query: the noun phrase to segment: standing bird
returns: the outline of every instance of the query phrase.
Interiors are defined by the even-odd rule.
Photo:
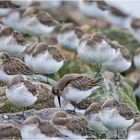
[[[98,78],[93,80],[90,78],[81,74],[69,74],[65,75],[58,81],[56,85],[52,87],[52,93],[58,97],[58,99],[60,107],[61,107],[61,105],[60,96],[61,96],[65,99],[69,101],[74,102],[77,104],[84,99],[86,99],[88,97],[99,88],[101,87],[101,84],[102,78]],[[75,113],[75,108],[74,111]]]
[[[128,12],[123,9],[122,6],[120,6],[116,4],[109,0],[105,0],[108,8],[107,9],[106,13],[104,14],[104,18],[109,21],[112,25],[113,26],[117,27],[124,28],[126,27],[130,20],[130,16]],[[125,2],[120,3],[123,5],[124,4],[125,6]]]
[[[95,129],[95,131],[99,136],[106,133],[108,130],[103,124],[101,121],[99,114],[100,110],[101,104],[96,102],[94,102],[86,109],[84,114],[86,118],[87,119],[89,124],[94,131]]]
[[[24,25],[22,21],[24,11],[26,10],[24,9],[15,9],[13,10],[6,15],[1,18],[0,20],[3,24],[16,30],[22,33],[26,34],[27,32],[24,27],[23,25]]]
[[[105,13],[107,9],[107,5],[105,1],[101,1],[89,0],[83,0],[79,1],[79,7],[80,11],[82,11],[86,16],[96,18],[104,18]]]
[[[8,53],[12,56],[17,56],[21,58],[24,56],[22,54],[25,49],[27,44],[26,43],[24,37],[21,33],[14,31],[12,28],[8,27],[6,29],[5,27],[2,31],[1,29],[0,36],[0,41],[1,45],[0,47],[0,51],[4,51]]]
[[[50,46],[45,43],[36,43],[26,48],[25,53],[24,62],[25,60],[25,62],[32,70],[41,74],[48,74],[55,73],[63,66],[64,62],[64,58],[61,54],[58,49],[52,46]]]
[[[102,33],[98,32],[96,33],[95,33],[91,35],[83,35],[80,41],[79,46],[77,51],[79,56],[80,56],[80,58],[87,62],[92,63],[97,63],[98,69],[98,71],[99,73],[102,65],[102,63],[107,62],[110,60],[111,61],[116,55],[116,49],[115,47],[111,45],[111,40],[110,40],[103,35]]]
[[[22,22],[24,26],[23,28],[24,28],[27,33],[28,34],[39,37],[42,36],[48,36],[49,33],[53,32],[56,27],[59,23],[59,22],[52,17],[47,11],[37,9],[37,8],[32,7],[28,7],[23,14],[22,21]]]
[[[18,107],[24,107],[24,111],[25,109],[25,108],[32,105],[37,101],[37,97],[39,94],[39,88],[37,88],[35,84],[32,82],[28,80],[24,80],[24,78],[22,76],[18,75],[16,76],[7,84],[6,93],[6,97],[7,97],[9,102],[10,102]],[[22,116],[24,117],[24,112],[23,110]]]
[[[0,76],[1,74],[0,79],[1,81],[6,83],[12,80],[14,76],[19,74],[25,76],[31,76],[35,73],[26,65],[25,64],[25,63],[19,59],[14,57],[10,57],[8,53],[2,52],[0,52]]]
[[[89,127],[87,121],[84,117],[73,116],[69,117],[71,116],[67,116],[67,114],[65,112],[59,111],[55,113],[52,119],[52,123],[57,126],[64,127],[66,128],[64,129],[63,127],[62,133],[67,135],[70,139],[81,139],[84,140],[89,137],[87,136],[94,136],[94,134],[90,128]]]
[[[119,102],[114,99],[109,99],[105,101],[101,106],[99,114],[101,121],[106,128],[108,128],[111,132],[111,130],[115,131],[122,130],[127,130],[127,128],[131,126],[134,122],[134,114],[132,110],[127,106],[127,104]]]
[[[79,45],[80,39],[84,33],[80,27],[76,26],[73,24],[67,24],[63,26],[60,31],[57,37],[58,42],[61,46],[61,47],[65,49],[76,53],[77,51],[77,49]]]
[[[30,117],[25,120],[21,129],[21,135],[23,140],[29,139],[32,140],[36,139],[40,139],[51,140],[49,139],[56,140],[63,140],[67,137],[61,133],[51,122],[44,120],[43,120],[40,118],[36,116],[32,116]]]
[[[120,73],[127,71],[131,66],[132,64],[132,57],[128,49],[125,47],[121,45],[117,42],[116,41],[112,41],[112,46],[116,48],[116,54],[114,58],[110,60],[106,61],[103,64],[102,62],[102,66],[106,68],[106,69],[110,71],[115,72],[116,76],[117,74],[119,75],[115,78],[118,80],[120,80]]]

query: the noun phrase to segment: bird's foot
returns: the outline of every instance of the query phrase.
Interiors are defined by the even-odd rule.
[[[20,117],[18,118],[20,119],[24,119],[25,120],[26,119],[26,115],[22,113],[23,114],[17,114],[16,116]]]
[[[67,113],[76,115],[76,114],[75,110],[66,110]]]

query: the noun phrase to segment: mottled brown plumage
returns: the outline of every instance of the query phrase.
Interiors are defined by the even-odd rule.
[[[94,2],[96,2],[96,0],[83,0],[83,2],[87,3],[85,4],[90,4]]]
[[[14,32],[14,30],[10,27],[6,27],[8,28],[3,28],[5,29],[1,30],[0,35],[0,37],[9,36],[13,34]]]
[[[60,53],[58,49],[54,47],[49,47],[48,50],[51,55],[52,55],[53,59],[57,61],[58,62],[65,60],[64,59],[64,58]]]
[[[9,83],[8,81],[7,88],[11,88],[10,87],[17,84],[21,82],[24,82],[24,78],[22,76],[19,75],[15,76]]]
[[[10,1],[0,1],[0,8],[11,8],[16,9],[14,8],[19,8],[19,6],[14,4]]]
[[[44,51],[48,50],[49,46],[45,43],[40,43],[35,46],[37,47],[34,47],[30,46],[33,48],[32,55],[34,57],[35,57],[41,53],[46,52]],[[29,46],[29,48],[30,48],[30,47]]]
[[[129,51],[126,47],[121,46],[120,48],[119,48],[121,53],[124,58],[130,61],[131,61],[132,57]]]
[[[71,86],[80,90],[86,90],[90,89],[94,86],[100,85],[99,84],[99,83],[101,79],[100,78],[95,80],[92,80],[86,76],[82,76],[78,77],[74,80],[69,83],[69,84],[73,85]]]
[[[0,67],[3,71],[9,75],[15,75],[19,74],[28,75],[32,75],[34,72],[27,66],[26,65],[24,62],[19,59],[14,57],[10,57],[7,53],[1,52],[0,53],[0,59],[1,63]]]
[[[100,1],[97,1],[97,6],[102,10],[108,10],[109,9],[108,6],[104,0]]]
[[[85,111],[85,115],[89,115],[99,113],[101,104],[97,102],[93,102]]]
[[[0,124],[0,139],[21,139],[21,137],[20,130],[16,127],[10,124]]]
[[[120,46],[120,44],[116,41],[112,41],[108,39],[107,40],[110,45],[112,49],[113,48],[116,50],[118,50]]]
[[[140,28],[140,19],[139,18],[135,18],[132,20],[131,27],[136,30]]]
[[[90,37],[87,42],[87,44],[89,47],[93,47],[98,43],[102,43],[100,42],[104,39],[104,35],[103,37],[102,33],[98,32],[96,33],[95,33],[92,35]]]
[[[52,120],[52,122],[56,125],[60,125],[64,126],[69,130],[75,134],[83,136],[87,136],[85,135],[89,136],[93,135],[93,134],[92,130],[89,129],[87,120],[83,117],[79,117],[75,116],[69,117],[63,112],[56,112],[53,117]]]
[[[128,120],[134,118],[134,113],[130,107],[128,107],[128,105],[124,103],[120,103],[119,105],[120,106],[116,108],[118,109],[120,115],[127,119]]]
[[[35,43],[31,45],[26,47],[25,51],[23,51],[27,54],[31,54],[35,48],[36,48],[38,43]]]
[[[80,43],[88,40],[89,38],[90,40],[90,35],[88,34],[84,34],[80,40]]]
[[[71,103],[72,105],[79,109],[86,109],[92,104],[93,100],[89,97],[89,98],[84,99],[78,103],[72,102]]]
[[[105,109],[106,108],[110,108],[111,109],[116,108],[117,109],[119,114],[123,117],[128,120],[133,118],[134,116],[134,115],[133,111],[129,108],[127,104],[119,102],[114,99],[109,99],[105,101],[101,106],[101,110]]]
[[[23,17],[34,16],[32,15],[37,15],[37,14],[39,11],[40,10],[35,7],[29,7],[27,8],[26,9],[23,13]]]
[[[64,135],[57,129],[53,126],[53,124],[48,121],[40,119],[40,118],[36,116],[32,116],[28,118],[25,120],[25,121],[23,125],[27,125],[36,124],[40,130],[40,132],[49,137],[64,137]]]
[[[40,22],[41,23],[48,26],[56,26],[58,23],[58,21],[57,21],[48,13],[44,11],[39,11],[39,14],[38,12],[37,17]]]
[[[25,53],[30,54],[34,57],[35,57],[41,54],[42,52],[44,55],[45,51],[48,51],[51,56],[52,54],[52,58],[56,60],[58,62],[62,61],[63,59],[64,61],[64,58],[60,53],[58,49],[52,46],[49,46],[45,43],[37,43],[39,44],[34,44],[28,47],[25,51]]]
[[[65,25],[61,28],[60,33],[61,34],[62,34],[66,32],[73,31],[74,31],[78,38],[81,38],[83,36],[84,32],[83,32],[81,28],[80,30],[80,27],[73,25],[75,24],[70,23]]]
[[[127,17],[129,15],[125,13],[124,12],[117,8],[112,6],[110,6],[110,10],[112,14],[118,16],[123,17]]]
[[[109,99],[105,101],[101,106],[101,110],[105,108],[111,107],[109,108],[119,107],[119,102],[114,99]]]
[[[7,87],[9,88],[20,83],[23,83],[25,87],[26,87],[29,92],[31,92],[35,97],[38,93],[38,89],[40,88],[37,88],[35,84],[31,81],[27,80],[24,80],[24,78],[22,76],[18,75],[16,76],[8,83]]]
[[[56,87],[59,91],[63,91],[66,86],[70,84],[71,86],[80,90],[86,90],[90,89],[94,86],[100,85],[98,84],[102,81],[101,80],[100,78],[96,79],[93,80],[88,77],[81,74],[67,74],[65,75],[59,80],[57,84],[54,88],[55,88],[54,91],[55,89],[56,91]]]
[[[18,44],[24,44],[25,42],[24,36],[20,33],[18,32],[14,32],[13,36]]]

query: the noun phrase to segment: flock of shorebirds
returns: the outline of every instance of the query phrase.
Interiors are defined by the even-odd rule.
[[[53,139],[57,140],[74,139],[87,139],[108,138],[107,133],[123,131],[128,140],[140,139],[140,122],[136,121],[135,117],[140,114],[139,112],[135,112],[129,107],[127,103],[123,102],[119,99],[108,97],[103,101],[97,102],[92,102],[79,116],[78,108],[78,104],[94,94],[98,91],[103,92],[106,87],[104,80],[104,74],[101,69],[103,67],[107,70],[115,73],[114,79],[115,86],[122,86],[116,82],[122,83],[120,73],[127,71],[133,66],[138,70],[140,70],[140,48],[137,49],[134,55],[130,54],[128,49],[116,41],[112,41],[100,32],[96,32],[92,34],[87,34],[83,28],[77,25],[63,22],[56,17],[50,9],[58,10],[61,9],[62,4],[62,0],[52,1],[34,1],[30,0],[26,1],[0,1],[0,19],[1,23],[0,30],[0,81],[6,83],[6,88],[5,93],[9,102],[19,107],[24,107],[24,111],[21,115],[25,120],[21,128],[20,129],[10,124],[0,124],[0,139],[7,138],[14,139]],[[86,15],[99,18],[104,17],[112,22],[112,24],[116,24],[122,27],[127,23],[123,22],[129,21],[133,32],[137,33],[137,39],[140,39],[140,34],[139,30],[140,26],[140,20],[125,13],[115,7],[109,5],[104,1],[83,0],[79,2],[79,9]],[[85,74],[74,73],[65,75],[58,81],[50,82],[49,75],[57,72],[62,68],[66,60],[59,49],[55,47],[54,42],[41,42],[42,36],[49,38],[50,34],[55,31],[58,32],[54,35],[58,43],[62,48],[75,53],[82,60],[91,64],[95,63],[99,66],[95,77],[90,77]],[[54,100],[56,107],[61,108],[61,111],[55,112],[51,120],[50,121],[44,120],[37,116],[33,116],[26,118],[25,108],[36,103],[39,94],[41,94],[42,90],[51,93],[56,96]],[[138,80],[134,86],[134,90],[137,107],[140,109],[140,80]],[[26,42],[25,35],[37,36],[39,42]],[[51,89],[47,87],[51,84]],[[118,138],[117,132],[115,138]],[[71,2],[67,3],[72,6]],[[64,1],[65,5],[68,1]],[[73,2],[75,6],[77,2]],[[106,90],[105,92],[110,92]]]

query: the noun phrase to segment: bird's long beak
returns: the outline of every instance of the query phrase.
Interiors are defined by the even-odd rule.
[[[61,101],[60,96],[56,96],[58,97],[59,106],[61,107]]]

